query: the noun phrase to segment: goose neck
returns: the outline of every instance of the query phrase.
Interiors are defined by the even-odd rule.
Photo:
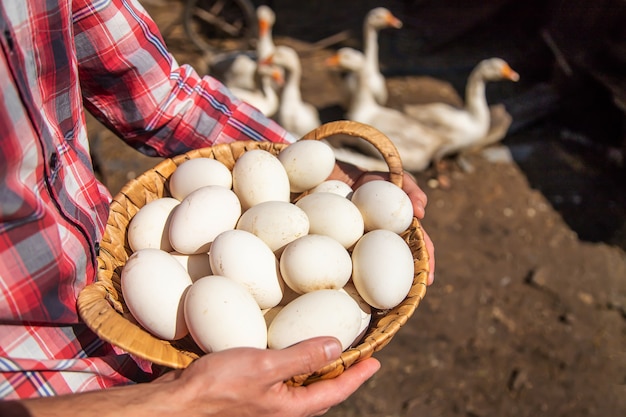
[[[376,101],[372,92],[366,80],[361,71],[356,73],[357,79],[357,89],[354,93],[351,103],[351,107],[353,110],[362,108],[367,107],[376,107],[377,105]]]
[[[274,50],[274,46],[271,34],[271,31],[270,34],[267,34],[260,38],[259,38],[257,46],[258,59],[263,60],[270,56]]]
[[[481,74],[475,71],[470,74],[466,87],[465,106],[469,112],[476,115],[480,115],[488,113],[488,107],[486,97],[486,84],[484,79]]]
[[[272,82],[270,78],[266,76],[265,76],[261,78],[261,89],[264,96],[269,97],[276,96],[275,91],[272,85]]]
[[[378,44],[378,32],[375,28],[370,25],[366,24],[364,30],[364,53],[366,61],[366,65],[378,67],[378,55],[379,51]]]
[[[286,69],[285,83],[283,87],[283,100],[288,102],[301,101],[302,97],[301,98],[300,86],[301,70],[296,65],[292,68]]]

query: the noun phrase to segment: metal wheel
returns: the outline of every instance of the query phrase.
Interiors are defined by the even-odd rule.
[[[203,51],[211,53],[238,50],[246,50],[253,46],[257,33],[257,21],[255,8],[249,0],[186,0],[183,18],[183,23],[186,34],[195,45]]]

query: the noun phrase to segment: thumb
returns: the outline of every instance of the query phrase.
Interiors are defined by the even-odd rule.
[[[340,342],[335,337],[315,337],[298,343],[289,347],[274,351],[278,359],[272,363],[277,367],[276,372],[270,374],[276,375],[276,380],[272,382],[281,382],[293,376],[311,373],[316,371],[340,357],[342,350]]]

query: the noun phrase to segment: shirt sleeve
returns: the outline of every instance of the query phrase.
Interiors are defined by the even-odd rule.
[[[115,0],[101,1],[79,0],[73,2],[74,37],[83,97],[86,109],[130,145],[147,155],[167,157],[183,153],[191,149],[240,140],[291,142],[295,140],[286,130],[251,106],[235,98],[223,84],[208,75],[200,76],[190,65],[179,65],[168,51],[155,23],[136,0]]]

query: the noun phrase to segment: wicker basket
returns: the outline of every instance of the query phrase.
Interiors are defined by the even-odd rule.
[[[168,179],[178,165],[189,159],[200,157],[216,158],[231,169],[238,158],[245,152],[252,149],[264,149],[276,155],[286,145],[267,142],[244,141],[199,149],[165,160],[128,183],[112,201],[107,227],[100,246],[97,280],[80,292],[78,299],[79,314],[86,324],[102,339],[115,345],[136,356],[167,367],[176,368],[185,368],[193,361],[204,354],[189,336],[177,341],[166,341],[158,339],[139,326],[130,314],[124,302],[120,282],[121,270],[132,252],[127,242],[127,226],[139,209],[151,201],[169,195]],[[428,255],[424,242],[424,237],[418,221],[415,217],[408,230],[401,234],[411,249],[414,259],[414,282],[406,299],[393,309],[386,311],[374,311],[369,329],[358,345],[343,352],[339,359],[311,374],[294,376],[288,383],[294,385],[308,384],[317,380],[336,377],[353,364],[368,357],[385,346],[412,315],[426,292],[428,269]],[[371,143],[380,151],[389,168],[391,182],[401,186],[403,175],[401,160],[395,147],[387,137],[370,126],[350,121],[339,121],[325,124],[302,138],[320,140],[336,134],[342,134],[362,138]]]

